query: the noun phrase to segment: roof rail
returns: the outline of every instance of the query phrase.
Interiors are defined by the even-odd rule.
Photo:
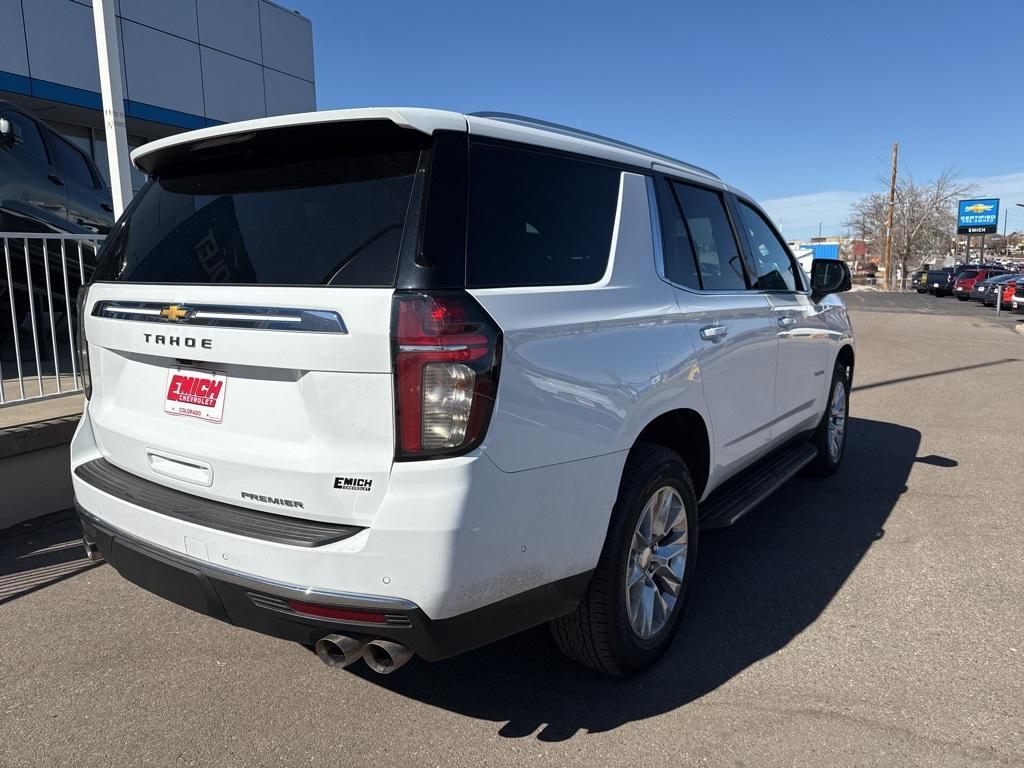
[[[470,116],[491,119],[518,124],[529,127],[540,128],[572,137],[582,138],[608,146],[638,152],[677,165],[720,181],[720,177],[708,170],[690,163],[685,162],[669,156],[599,134],[590,132],[556,123],[512,113],[485,111],[469,113]]]

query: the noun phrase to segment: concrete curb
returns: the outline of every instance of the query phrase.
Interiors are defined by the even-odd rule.
[[[72,415],[4,428],[0,428],[0,459],[63,445],[69,444],[80,419],[80,415]]]
[[[70,442],[80,417],[71,415],[0,429],[0,526],[1,531],[19,523],[70,508],[73,503],[73,491],[70,473]]]

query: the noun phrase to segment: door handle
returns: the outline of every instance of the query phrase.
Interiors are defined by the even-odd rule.
[[[728,328],[725,326],[707,326],[700,329],[700,336],[703,340],[715,342],[723,340],[728,335]]]
[[[777,318],[778,325],[783,328],[789,328],[795,325],[797,321],[796,317],[790,316],[781,316]]]
[[[112,213],[113,211],[113,207],[109,204],[105,203],[101,203],[100,206],[102,210]]]
[[[58,175],[50,173],[47,177],[49,181],[58,186],[64,186],[64,182]]]

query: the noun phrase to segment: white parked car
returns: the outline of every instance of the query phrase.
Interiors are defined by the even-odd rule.
[[[676,632],[693,578],[700,529],[731,524],[803,467],[825,476],[838,468],[844,451],[855,345],[846,309],[835,293],[849,288],[849,271],[841,261],[817,261],[808,282],[769,219],[749,197],[700,168],[598,136],[517,116],[410,109],[361,109],[267,118],[180,134],[136,149],[132,161],[153,178],[121,218],[102,250],[95,280],[80,300],[91,392],[71,449],[74,486],[88,549],[138,585],[195,610],[254,630],[305,643],[336,667],[364,658],[377,671],[392,672],[414,654],[438,660],[547,621],[559,646],[574,659],[611,674],[634,674],[658,660]]]

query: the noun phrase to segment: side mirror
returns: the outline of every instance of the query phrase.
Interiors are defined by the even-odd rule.
[[[832,259],[816,259],[812,261],[811,272],[811,296],[816,301],[827,295],[850,290],[852,283],[849,266],[843,261]]]
[[[21,143],[22,139],[20,127],[12,121],[7,118],[0,118],[0,148],[7,149],[11,148]]]

